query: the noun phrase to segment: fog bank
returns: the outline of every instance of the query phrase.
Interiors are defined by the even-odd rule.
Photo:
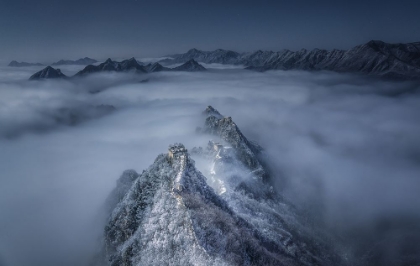
[[[249,139],[257,141],[267,152],[276,188],[320,227],[324,227],[340,236],[349,254],[361,254],[365,245],[376,238],[388,238],[388,233],[416,235],[418,227],[411,224],[419,219],[420,161],[419,85],[411,83],[396,83],[325,72],[272,71],[259,73],[228,67],[206,65],[211,69],[204,73],[166,72],[143,75],[109,73],[90,76],[85,79],[73,81],[27,81],[34,68],[9,69],[0,71],[0,171],[1,175],[0,198],[0,265],[83,265],[95,251],[102,228],[98,224],[100,209],[120,174],[128,168],[140,172],[151,164],[158,154],[166,151],[169,144],[182,141],[188,149],[206,144],[207,139],[196,134],[194,130],[204,122],[200,114],[207,105],[212,105],[225,115],[230,116]],[[102,113],[97,111],[98,106],[112,106],[115,110]],[[390,243],[400,248],[399,240]],[[77,72],[77,68],[68,68],[68,72]]]

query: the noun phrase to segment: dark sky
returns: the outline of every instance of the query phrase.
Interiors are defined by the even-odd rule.
[[[197,0],[192,1],[174,0],[37,0],[0,0],[0,61],[15,60],[46,62],[61,59],[75,59],[86,56],[102,59],[109,57],[137,57],[158,56],[185,51],[193,47],[206,50],[221,48],[245,51],[260,49],[279,50],[285,48],[294,50],[304,48],[337,48],[346,49],[372,39],[379,39],[389,42],[409,42],[420,41],[420,0],[381,1],[371,0],[343,1],[307,0],[281,1],[259,1]]]

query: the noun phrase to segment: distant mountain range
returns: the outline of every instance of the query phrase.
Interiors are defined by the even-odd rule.
[[[51,64],[52,66],[67,65],[88,65],[93,64],[98,62],[97,60],[89,58],[90,57],[84,57],[86,58],[81,58],[77,60],[61,60],[57,62]],[[18,62],[14,60],[8,64],[8,66],[13,67],[19,67],[38,66],[44,66],[44,64],[38,63]]]
[[[360,45],[348,50],[325,50],[321,49],[292,51],[286,49],[277,52],[259,50],[254,52],[240,53],[234,51],[219,49],[212,51],[204,51],[192,49],[186,53],[173,55],[169,58],[145,65],[133,58],[119,62],[108,59],[103,63],[95,66],[91,63],[78,73],[74,76],[81,76],[96,72],[111,71],[121,72],[132,71],[140,73],[146,73],[164,71],[201,71],[206,70],[199,62],[210,64],[214,63],[225,64],[244,65],[246,69],[258,71],[279,70],[332,71],[342,73],[353,73],[385,78],[402,80],[413,79],[420,79],[420,42],[401,44],[391,44],[380,41],[371,41],[365,44]],[[52,65],[65,64],[83,64],[97,60],[85,58],[76,61],[62,60]],[[13,61],[9,65],[13,66],[40,65]],[[164,67],[172,64],[183,64],[174,68]]]
[[[62,65],[88,65],[93,64],[98,62],[97,60],[89,58],[90,57],[86,57],[76,60],[61,60],[52,64],[53,66]]]
[[[7,65],[10,67],[19,67],[36,66],[43,66],[43,64],[39,63],[34,63],[22,62],[18,62],[14,60],[12,61]]]
[[[173,68],[169,68],[165,67],[158,63],[150,64],[144,66],[139,63],[135,58],[131,58],[120,62],[114,61],[108,58],[105,62],[98,65],[88,65],[82,70],[76,73],[73,77],[80,77],[95,73],[106,72],[112,71],[115,72],[133,72],[142,74],[163,71],[187,71],[191,72],[200,71],[205,71],[206,69],[201,65],[194,60],[190,60],[180,66]],[[50,66],[48,66],[30,77],[30,80],[35,80],[57,78],[67,78],[67,76],[61,73],[60,69],[56,69]]]
[[[172,55],[172,59],[164,59],[159,62],[170,64],[181,63],[193,59],[199,62],[210,63],[245,65],[247,69],[259,71],[276,70],[306,70],[313,71],[326,70],[343,73],[357,73],[388,78],[399,79],[416,79],[420,78],[420,42],[401,44],[391,44],[380,41],[371,41],[367,43],[360,45],[348,50],[325,50],[321,49],[292,51],[286,49],[277,52],[269,51],[258,51],[247,53],[240,53],[228,50],[202,51],[196,49],[192,49],[183,54]]]

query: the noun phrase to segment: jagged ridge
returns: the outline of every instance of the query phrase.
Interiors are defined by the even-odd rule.
[[[83,76],[88,74],[106,71],[125,72],[130,71],[134,71],[138,73],[147,73],[147,71],[144,66],[140,65],[138,62],[135,58],[128,59],[120,62],[114,61],[109,58],[105,62],[100,64],[96,66],[94,65],[89,65],[87,66],[82,70],[75,74],[75,76]]]
[[[181,143],[170,146],[168,153],[159,155],[151,166],[140,175],[132,171],[125,172],[118,183],[119,187],[112,193],[111,207],[116,205],[111,214],[105,230],[106,254],[111,265],[160,265],[164,264],[177,265],[341,265],[340,261],[327,246],[310,238],[310,231],[300,225],[289,208],[276,197],[255,197],[242,189],[235,189],[237,184],[249,177],[239,175],[240,171],[233,175],[229,168],[242,164],[251,174],[254,170],[237,159],[235,154],[246,145],[252,146],[235,125],[234,134],[223,135],[227,143],[242,143],[233,148],[236,152],[229,161],[224,159],[231,155],[219,152],[230,148],[219,145],[220,149],[213,158],[215,164],[223,163],[229,167],[220,168],[212,178],[225,178],[227,182],[225,192],[220,194],[213,189],[204,175],[196,169],[195,164],[187,150]],[[208,118],[224,119],[220,113],[212,107],[208,107],[205,112]],[[252,192],[259,193],[269,188],[260,180],[253,180],[253,186],[259,187]],[[220,132],[227,131],[225,127],[220,127]],[[234,181],[235,185],[231,186],[229,179]]]
[[[161,61],[167,63],[179,63],[193,59],[199,62],[210,63],[233,64],[241,64],[252,70],[263,71],[276,69],[281,70],[308,70],[312,71],[325,70],[333,71],[343,73],[358,73],[389,78],[405,79],[409,78],[420,78],[420,42],[401,44],[391,44],[380,41],[371,41],[365,44],[360,45],[348,50],[330,50],[316,49],[309,51],[305,49],[297,51],[283,50],[276,52],[259,50],[255,52],[245,53],[237,53],[232,51],[219,49],[214,51],[201,51],[193,48],[184,54],[173,55],[173,59],[166,59]]]
[[[267,177],[266,171],[264,169],[257,158],[257,155],[262,151],[261,147],[248,141],[246,137],[242,133],[237,126],[233,121],[231,117],[224,117],[216,110],[212,106],[208,106],[204,113],[207,117],[205,121],[205,125],[202,132],[213,134],[218,136],[232,146],[235,150],[240,161],[253,171],[253,174],[261,178]]]
[[[191,60],[187,62],[180,66],[171,69],[163,66],[158,63],[150,64],[144,66],[139,63],[134,57],[130,59],[119,62],[108,59],[105,62],[98,65],[88,65],[82,70],[75,74],[73,77],[79,77],[94,73],[113,71],[116,72],[128,72],[133,71],[140,74],[157,72],[164,71],[187,71],[191,72],[200,71],[205,71],[206,69],[195,61]],[[58,69],[55,69],[49,66],[46,68],[36,73],[29,78],[32,79],[40,79],[59,78],[63,78],[67,77]],[[48,73],[47,72],[52,74],[48,75],[44,73]]]

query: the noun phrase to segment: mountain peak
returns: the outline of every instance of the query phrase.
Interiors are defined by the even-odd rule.
[[[189,50],[188,49],[187,53],[194,53],[203,52],[195,48],[193,48]]]
[[[390,45],[382,41],[378,40],[372,40],[365,44],[365,46],[366,46],[373,49],[377,51],[380,51],[385,47]]]
[[[199,71],[205,71],[206,69],[196,61],[194,59],[190,59],[182,65],[174,68],[174,70],[181,71],[188,71],[192,72]]]
[[[54,69],[53,67],[49,66],[48,66],[36,73],[29,78],[31,80],[49,79],[58,78],[66,78],[66,76],[62,73],[60,69]]]
[[[243,163],[253,171],[255,175],[261,179],[267,178],[267,174],[258,160],[257,156],[261,151],[261,147],[250,142],[243,134],[235,123],[231,117],[223,117],[217,110],[210,106],[203,112],[208,115],[205,122],[204,132],[212,134],[217,136],[231,145],[237,150],[239,160]]]
[[[386,43],[380,40],[371,40],[366,44],[371,45],[382,45]]]
[[[240,155],[240,147],[229,147],[224,144],[210,141],[207,160],[217,167],[218,175],[209,174],[208,178],[196,168],[194,161],[185,146],[179,143],[169,146],[167,154],[160,154],[151,165],[139,175],[134,171],[126,171],[117,182],[117,187],[111,194],[110,204],[114,208],[109,213],[109,218],[105,227],[105,235],[103,253],[110,265],[233,265],[341,265],[323,242],[318,238],[312,242],[311,228],[306,229],[294,220],[298,218],[288,205],[276,197],[260,197],[251,195],[265,190],[266,185],[247,176],[256,174],[252,168],[245,167],[251,173],[246,174],[235,154]],[[224,187],[223,194],[217,193],[212,180]],[[205,112],[218,112],[209,105]]]
[[[216,109],[209,105],[203,112],[203,114],[207,116],[207,117],[210,116],[214,116],[219,119],[223,118],[223,117]]]
[[[155,72],[166,71],[170,70],[170,68],[164,67],[160,64],[157,62],[156,62],[152,64],[151,63],[146,66],[147,71],[150,72]]]

